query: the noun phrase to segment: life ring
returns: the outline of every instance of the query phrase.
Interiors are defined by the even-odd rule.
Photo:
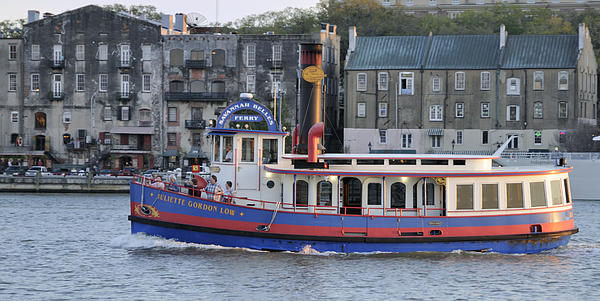
[[[18,146],[22,146],[23,145],[23,141],[22,137],[18,137],[16,141],[16,145]]]

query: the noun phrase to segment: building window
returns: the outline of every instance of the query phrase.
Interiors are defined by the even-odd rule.
[[[440,148],[441,146],[441,136],[431,136],[431,147],[434,148]]]
[[[429,109],[429,120],[432,121],[441,121],[443,120],[442,113],[442,106],[440,105],[431,105]]]
[[[388,113],[388,104],[383,102],[382,102],[378,104],[378,117],[383,117],[381,118],[387,117]]]
[[[508,135],[507,139],[509,139],[514,136],[507,146],[508,149],[518,149],[519,147],[519,136],[517,135]]]
[[[410,72],[401,72],[399,77],[400,81],[400,95],[413,95],[414,93],[414,73]]]
[[[11,114],[11,122],[16,123],[20,122],[19,121],[19,112],[15,111],[12,111]]]
[[[429,0],[429,6],[436,6],[437,4],[437,0]]]
[[[13,44],[10,44],[9,47],[9,60],[16,60],[17,58],[17,45]]]
[[[357,80],[356,87],[357,91],[366,91],[367,89],[367,74],[365,73],[358,73],[357,76]]]
[[[140,121],[151,122],[152,120],[152,115],[151,110],[147,109],[140,109],[139,112],[139,119]]]
[[[45,130],[46,128],[46,113],[42,112],[37,112],[35,113],[34,128],[37,130]]]
[[[518,78],[509,78],[507,81],[507,95],[520,95],[520,79]]]
[[[143,90],[141,91],[146,92],[151,92],[151,74],[143,74],[143,81],[142,86]]]
[[[275,64],[276,62],[280,64],[282,60],[282,45],[278,44],[274,44],[273,46],[272,44],[272,59]]]
[[[167,146],[177,146],[177,133],[167,133]]]
[[[534,134],[534,144],[539,145],[543,144],[542,143],[542,131],[535,131]]]
[[[124,106],[120,108],[122,109],[121,110],[120,115],[121,119],[120,120],[126,121],[130,120],[130,110],[129,106]]]
[[[34,45],[31,45],[31,60],[39,60],[40,58],[40,45],[36,44],[32,44]]]
[[[463,72],[455,72],[455,90],[465,90],[465,73]]]
[[[99,91],[102,92],[107,92],[108,86],[108,74],[100,74],[99,77]]]
[[[407,148],[411,148],[413,147],[412,134],[402,134],[401,139],[401,148],[405,149]]]
[[[439,92],[441,90],[441,86],[440,77],[436,76],[432,78],[432,91],[435,92]]]
[[[128,98],[129,96],[130,91],[129,74],[121,74],[121,87],[120,94],[121,92],[121,97]]]
[[[413,6],[414,4],[414,0],[405,0],[405,6]]]
[[[67,124],[71,123],[71,121],[72,117],[71,112],[63,112],[63,123]]]
[[[457,209],[463,209],[461,210],[470,209],[474,209],[473,204],[473,187],[472,183],[467,185],[458,185],[456,186],[457,196]]]
[[[542,71],[535,71],[533,74],[534,80],[533,90],[543,90],[544,88],[544,72]]]
[[[85,78],[84,74],[76,74],[76,91],[84,91],[85,89]]]
[[[387,130],[379,130],[379,143],[382,144],[386,144],[387,142]]]
[[[481,103],[481,118],[489,118],[490,116],[490,103],[484,102],[485,103]]]
[[[177,122],[178,120],[177,107],[169,107],[168,110],[168,122]]]
[[[106,121],[112,120],[112,110],[111,106],[105,106],[104,109],[104,114],[103,119]]]
[[[38,73],[35,73],[31,74],[31,91],[38,92],[39,92],[40,88],[40,76]]]
[[[366,103],[357,103],[357,117],[366,117]]]
[[[534,119],[542,119],[543,117],[543,103],[541,102],[534,102],[533,109],[534,109],[533,116]]]
[[[98,47],[98,60],[103,61],[109,60],[108,59],[108,45],[104,44],[100,44]]]
[[[79,44],[81,45],[76,45],[76,60],[84,60],[85,58],[85,45],[83,45]]]
[[[151,45],[142,45],[142,60],[145,61],[151,61],[152,57],[151,56]]]
[[[256,75],[254,74],[248,74],[247,77],[246,84],[246,88],[247,92],[254,93],[255,91],[255,85]]]
[[[506,120],[509,121],[519,121],[520,117],[519,106],[515,105],[508,105],[506,111]]]
[[[485,130],[486,131],[482,131],[482,140],[481,140],[483,145],[487,145],[489,142],[489,131]]]
[[[564,119],[568,118],[568,111],[567,102],[559,102],[558,105],[558,118]]]
[[[246,46],[246,66],[249,67],[255,67],[256,63],[255,59],[256,51],[256,47],[254,44],[250,44]]]
[[[112,144],[112,136],[110,132],[104,132],[104,135],[102,143],[108,145]]]
[[[462,145],[463,143],[463,131],[461,130],[457,130],[456,133],[456,139],[455,143],[458,145]]]
[[[568,90],[568,71],[560,71],[558,74],[558,89],[561,90]]]
[[[16,91],[17,89],[17,74],[15,73],[9,73],[8,76],[8,91]]]
[[[58,97],[62,96],[62,90],[63,92],[62,83],[62,74],[53,74],[53,95],[54,97]]]
[[[464,103],[456,103],[455,116],[457,118],[463,118],[464,116]]]
[[[481,72],[480,77],[480,90],[490,90],[490,72]]]
[[[277,74],[272,74],[272,79],[271,96],[274,98],[278,96],[280,91],[282,90],[281,87],[281,75]]]
[[[130,66],[130,45],[128,44],[123,44],[121,45],[120,46],[120,60],[121,66]],[[183,65],[183,64],[184,63],[180,64]]]
[[[386,72],[382,72],[378,73],[378,90],[388,90],[388,73]]]

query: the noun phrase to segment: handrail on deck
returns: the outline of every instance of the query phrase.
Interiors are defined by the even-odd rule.
[[[249,202],[258,202],[261,209],[267,209],[266,204],[272,204],[276,206],[278,202],[252,199],[247,197],[239,196],[225,195],[222,193],[215,194],[204,190],[206,189],[195,189],[189,186],[174,184],[164,181],[157,181],[152,178],[137,175],[133,175],[133,182],[148,187],[178,193],[184,193],[183,189],[188,190],[187,195],[194,197],[227,204],[232,204],[249,207],[249,205],[235,202],[236,200]],[[280,208],[296,210],[302,208],[308,209],[313,208],[313,213],[318,214],[317,210],[339,210],[339,215],[359,215],[346,212],[359,209],[362,216],[392,216],[397,217],[406,216],[402,213],[416,211],[416,216],[420,216],[425,208],[383,208],[361,207],[346,207],[297,204],[295,206],[292,204],[282,203]],[[378,215],[371,214],[371,210],[381,210],[384,214]],[[386,215],[386,211],[394,210],[395,215]],[[428,210],[445,210],[445,208],[426,208]],[[202,198],[202,192],[208,196],[212,195],[212,197]],[[158,185],[155,183],[162,183],[163,189]],[[215,195],[219,195],[218,199],[213,198]],[[144,178],[146,181],[144,185]]]

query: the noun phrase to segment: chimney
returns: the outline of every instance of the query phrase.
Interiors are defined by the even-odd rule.
[[[578,27],[578,48],[580,51],[584,48],[587,29],[585,25],[586,24],[580,23]]]
[[[184,26],[184,14],[182,13],[179,13],[175,14],[175,22],[173,28],[173,30],[180,32],[183,32]]]
[[[40,15],[39,11],[33,10],[28,10],[28,23],[34,22],[39,20],[39,15]]]
[[[500,29],[500,43],[499,47],[500,49],[504,48],[506,44],[506,40],[508,33],[506,32],[505,25],[503,24],[501,24]]]
[[[329,33],[335,35],[337,30],[337,26],[335,25],[331,25],[330,23],[329,28]]]
[[[349,46],[348,50],[349,52],[353,52],[355,50],[356,44],[356,39],[357,35],[356,30],[356,26],[350,26],[349,29]]]
[[[170,30],[172,27],[172,16],[167,14],[162,14],[161,20],[162,28],[168,30]]]
[[[321,80],[308,82],[306,78],[301,75],[299,79],[299,88],[298,103],[296,119],[299,125],[298,132],[298,137],[296,153],[307,154],[309,141],[309,132],[313,125],[317,124],[323,121],[323,107],[327,105],[323,103],[322,94],[322,89]],[[304,70],[309,67],[320,70],[322,66],[322,44],[308,43],[302,43],[300,46],[300,70]]]

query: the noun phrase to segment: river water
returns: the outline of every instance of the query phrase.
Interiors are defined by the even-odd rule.
[[[127,216],[129,212],[128,196],[111,194],[0,194],[0,300],[63,300],[67,299],[170,300],[195,300],[298,299],[441,300],[600,300],[600,241],[599,232],[600,201],[575,201],[575,220],[581,232],[574,236],[567,247],[532,255],[481,254],[468,252],[391,254],[316,254],[278,253],[181,243],[142,235],[131,235]]]

